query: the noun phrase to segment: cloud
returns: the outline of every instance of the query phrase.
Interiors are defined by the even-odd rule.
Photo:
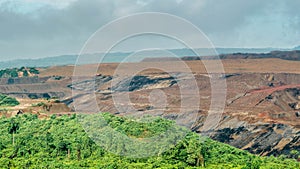
[[[53,8],[52,6],[43,6],[30,13],[19,13],[3,7],[0,11],[0,20],[1,24],[0,31],[0,43],[1,59],[8,59],[20,57],[40,57],[49,55],[53,55],[73,53],[77,53],[88,37],[101,26],[111,20],[114,8],[113,4],[107,1],[95,0],[89,1],[78,1],[74,2],[64,9]]]
[[[78,0],[21,0],[25,3],[31,3],[31,5],[35,3],[39,3],[52,6],[56,8],[59,8],[60,9],[68,7],[68,6]]]
[[[129,0],[62,0],[6,0],[0,2],[0,59],[3,60],[26,57],[39,57],[64,54],[77,53],[92,33],[105,24],[112,20],[122,16],[139,12],[164,12],[176,15],[184,18],[190,21],[204,31],[217,46],[232,47],[262,47],[271,46],[278,47],[282,46],[287,47],[298,45],[300,20],[300,13],[298,9],[300,2],[297,0],[289,0],[285,1],[275,0],[267,0],[263,1],[257,0],[248,1],[232,0],[180,0],[176,1],[172,0],[139,0],[135,1]]]
[[[71,4],[78,0],[1,0],[0,3],[1,6],[5,8],[9,7],[13,7],[10,9],[14,10],[12,11],[21,12],[25,10],[25,13],[30,12],[42,6],[50,6],[54,8],[61,9],[68,7]]]

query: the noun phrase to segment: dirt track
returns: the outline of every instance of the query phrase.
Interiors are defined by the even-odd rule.
[[[268,87],[257,89],[255,89],[249,92],[250,94],[261,93],[266,93],[270,94],[277,91],[280,91],[291,88],[299,88],[300,86],[300,84],[295,84],[293,85],[286,85],[274,87]]]

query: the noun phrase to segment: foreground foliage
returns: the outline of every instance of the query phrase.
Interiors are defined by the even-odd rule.
[[[19,102],[14,98],[10,97],[6,95],[0,94],[0,106],[14,106],[19,105]]]
[[[11,118],[0,118],[0,168],[83,168],[87,167],[92,168],[198,168],[238,168],[245,169],[268,168],[300,168],[300,165],[295,160],[272,157],[268,158],[256,156],[249,153],[209,139],[200,138],[197,134],[190,132],[180,141],[170,149],[163,153],[153,157],[143,158],[131,158],[118,156],[108,152],[93,142],[88,136],[78,121],[76,115],[59,117],[52,116],[50,119],[44,120],[38,119],[36,115],[29,115],[26,114]],[[157,119],[150,123],[138,123],[129,119],[118,117],[106,113],[102,115],[107,122],[111,127],[132,137],[148,137],[161,132],[174,123],[170,121],[162,119]]]

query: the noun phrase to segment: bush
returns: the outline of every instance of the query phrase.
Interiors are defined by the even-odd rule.
[[[33,74],[39,74],[39,71],[35,68],[31,67],[30,69],[29,67],[29,72]]]
[[[32,107],[41,107],[47,105],[43,102],[38,102],[40,103],[32,104]]]
[[[9,97],[10,96],[0,94],[0,106],[14,106],[19,105],[19,103],[15,98]]]
[[[28,71],[27,70],[23,70],[23,76],[25,77],[29,76]]]

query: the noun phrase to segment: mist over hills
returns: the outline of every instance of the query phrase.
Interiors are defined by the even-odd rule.
[[[67,65],[82,64],[99,63],[103,63],[128,62],[138,62],[143,60],[146,58],[151,58],[164,57],[161,52],[153,51],[148,51],[146,55],[140,55],[137,57],[132,57],[129,59],[123,60],[127,57],[135,53],[132,52],[114,52],[106,54],[102,61],[100,61],[100,58],[105,55],[103,53],[89,54],[84,54],[81,58],[80,63],[77,63],[78,55],[63,55],[59,56],[49,57],[34,59],[20,59],[0,62],[0,69],[18,67],[26,66],[27,67],[43,67],[54,66]],[[215,48],[216,52],[221,55],[227,54],[238,53],[268,53],[275,50],[286,51],[300,49],[300,46],[292,49],[265,48]],[[192,49],[183,48],[185,49],[171,49],[167,50],[177,57],[196,56]],[[203,48],[199,49],[194,49],[202,56],[210,56],[212,52],[212,49]]]

